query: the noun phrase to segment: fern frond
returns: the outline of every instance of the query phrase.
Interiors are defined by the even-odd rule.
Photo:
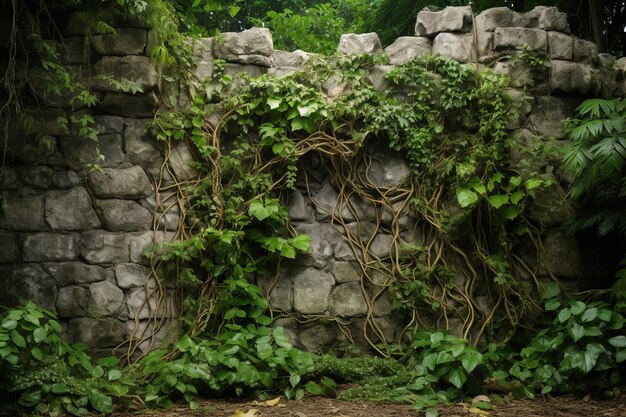
[[[605,236],[613,230],[619,218],[620,213],[614,212],[609,213],[605,213],[602,217],[597,226],[596,230],[599,236]]]

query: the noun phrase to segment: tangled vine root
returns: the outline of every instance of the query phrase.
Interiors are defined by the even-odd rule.
[[[436,327],[450,330],[452,317],[462,321],[461,336],[476,344],[497,319],[505,317],[509,331],[520,325],[524,313],[531,308],[540,308],[529,294],[533,289],[519,287],[518,283],[531,281],[538,287],[536,272],[518,254],[508,251],[515,275],[510,283],[494,284],[493,279],[499,272],[489,261],[490,245],[496,237],[490,236],[489,213],[475,212],[471,221],[471,242],[463,244],[452,241],[436,213],[443,211],[445,189],[443,184],[430,193],[413,177],[396,186],[384,187],[376,184],[369,176],[369,170],[376,158],[368,153],[363,142],[347,141],[323,132],[317,132],[296,143],[298,159],[311,154],[321,157],[326,172],[339,190],[334,212],[319,205],[312,196],[307,168],[301,166],[300,171],[310,200],[318,209],[330,216],[332,227],[343,236],[359,266],[361,293],[367,304],[367,313],[362,327],[363,337],[379,354],[388,356],[386,332],[375,319],[374,306],[379,298],[402,283],[417,279],[428,280],[429,294],[401,300],[410,307],[401,336],[420,328]],[[140,310],[149,309],[148,324],[144,324],[136,317],[132,335],[127,344],[127,359],[136,358],[154,347],[160,330],[173,319],[183,300],[182,288],[176,288],[176,297],[167,297],[169,290],[162,279],[163,265],[159,262],[151,262],[150,275],[145,287],[146,298]],[[195,221],[187,189],[200,183],[198,178],[180,182],[168,163],[172,145],[168,142],[159,180],[155,185],[156,197],[153,226],[155,240],[163,234],[166,215],[178,211],[178,225],[172,240],[184,240],[192,237]],[[218,197],[225,181],[222,177],[220,143],[222,124],[228,119],[228,114],[217,127],[207,126],[214,151],[206,160],[213,191],[209,197],[215,206],[216,229],[224,225],[223,201]],[[189,331],[191,335],[198,334],[209,326],[217,300],[218,284],[216,277],[206,276],[197,297],[201,302]],[[249,159],[253,175],[270,172],[284,162],[280,157],[263,162],[260,145]],[[349,341],[353,342],[354,338],[349,329],[350,321],[337,317],[317,316],[293,317],[302,323],[320,320],[334,321]],[[392,236],[389,253],[380,258],[370,250],[371,244],[382,231]],[[375,213],[373,227],[365,227],[353,202],[357,198],[366,203]],[[539,231],[527,222],[536,252],[542,253]],[[286,179],[283,175],[268,189],[267,194],[276,193],[283,194],[281,187]],[[277,283],[281,265],[279,260],[276,266],[275,280],[266,291],[268,297]],[[477,305],[477,288],[488,299],[487,307]],[[404,229],[400,222],[408,217],[413,218],[412,231]],[[355,221],[349,225],[341,214],[347,210]],[[425,203],[415,209],[410,200],[417,199]],[[456,275],[452,278],[436,271],[452,271]],[[382,273],[385,278],[382,282],[373,275]],[[178,265],[170,274],[176,275],[181,272]],[[404,250],[407,243],[418,250]],[[421,277],[411,271],[420,271]],[[175,179],[167,183],[164,178]]]

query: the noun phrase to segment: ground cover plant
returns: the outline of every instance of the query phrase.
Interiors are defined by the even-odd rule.
[[[3,394],[38,413],[83,415],[90,410],[105,414],[132,401],[161,408],[183,399],[196,409],[198,395],[252,395],[267,398],[280,394],[297,400],[306,393],[350,399],[372,399],[410,403],[432,417],[437,404],[484,393],[489,380],[520,396],[592,391],[610,395],[621,374],[626,356],[623,304],[605,297],[569,299],[552,283],[540,282],[519,252],[523,241],[538,242],[539,229],[524,216],[537,191],[550,182],[545,177],[519,175],[508,167],[507,154],[515,145],[505,128],[515,105],[505,93],[507,78],[441,57],[421,57],[387,73],[388,89],[376,89],[368,80],[369,70],[386,60],[378,56],[334,56],[327,59],[312,57],[304,69],[282,78],[263,76],[238,86],[217,61],[213,80],[198,88],[188,108],[177,106],[179,96],[164,97],[171,106],[154,120],[153,133],[167,150],[178,141],[186,141],[196,152],[198,177],[176,183],[177,202],[184,208],[176,242],[155,246],[148,252],[160,283],[156,292],[173,286],[181,298],[181,336],[174,342],[137,359],[138,346],[152,338],[161,323],[154,318],[153,332],[130,340],[125,367],[115,357],[91,361],[81,345],[69,346],[60,336],[60,326],[53,315],[30,303],[0,315],[0,372]],[[377,356],[349,355],[316,355],[295,349],[274,319],[262,291],[251,281],[257,275],[275,272],[285,259],[294,259],[310,250],[310,239],[293,231],[285,205],[287,192],[307,183],[306,159],[316,154],[339,188],[338,205],[354,212],[350,197],[356,194],[379,213],[392,212],[389,230],[398,249],[390,259],[376,259],[367,246],[368,236],[352,233],[339,216],[332,220],[344,232],[362,270],[364,285],[375,272],[387,276],[394,294],[394,307],[404,326],[396,343],[386,343],[371,313],[367,315],[364,336]],[[591,181],[596,164],[609,163],[611,179],[621,182],[622,164],[621,128],[622,101],[596,101],[579,108],[584,121],[572,122],[572,135],[585,162],[574,164],[584,190],[598,185]],[[375,140],[406,156],[412,174],[397,187],[380,187],[359,175],[358,165],[373,163],[367,147]],[[155,56],[173,68],[165,80],[172,83],[189,82],[189,47],[171,31]],[[415,243],[402,237],[398,220],[403,209],[414,211],[423,240]],[[332,100],[323,93],[325,81],[338,73],[344,93]],[[424,324],[429,320],[446,328],[452,315],[462,318],[461,335],[453,335]],[[479,320],[474,300],[477,294],[489,298],[492,309],[485,319]],[[141,15],[148,6],[142,2],[120,2]],[[613,214],[606,212],[592,224],[608,225]],[[528,311],[543,312],[541,320],[527,321]],[[52,71],[65,77],[51,53]],[[92,136],[90,120],[84,120],[84,136]],[[578,154],[566,157],[566,165],[581,160]],[[211,118],[217,110],[224,115],[217,124]],[[89,102],[88,93],[76,88],[77,95]],[[456,273],[462,277],[464,285],[455,284]],[[341,391],[342,382],[354,385]],[[619,217],[610,226],[619,228]]]

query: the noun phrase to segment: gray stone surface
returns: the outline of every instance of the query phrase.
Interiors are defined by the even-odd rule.
[[[366,167],[360,166],[358,171],[362,177],[366,176],[369,181],[377,187],[386,188],[398,186],[406,177],[410,175],[410,169],[408,164],[404,157],[398,152],[392,150],[386,149],[384,144],[377,144],[373,145],[369,145],[368,153],[372,155],[373,159],[366,172]]]
[[[23,183],[31,186],[36,188],[45,189],[49,188],[52,183],[52,177],[54,173],[54,169],[44,166],[36,166],[34,167],[27,167],[18,169],[18,174],[20,179]]]
[[[0,251],[0,263],[7,263],[14,262],[18,260],[20,256],[20,250],[16,234],[0,230],[0,248],[3,248]]]
[[[192,74],[195,79],[201,82],[203,82],[211,79],[214,71],[213,56],[213,45],[214,41],[213,38],[201,38],[193,41],[193,59],[192,61],[195,66],[192,70]]]
[[[476,30],[479,31],[492,32],[499,27],[514,27],[521,24],[521,16],[516,12],[506,7],[496,7],[485,10],[476,16],[475,19]]]
[[[98,109],[101,113],[107,114],[118,115],[133,118],[141,118],[152,117],[156,110],[158,103],[158,99],[154,91],[149,91],[151,92],[140,94],[141,93],[129,94],[113,92],[107,92],[102,99]]]
[[[98,230],[83,232],[80,239],[80,257],[90,264],[114,264],[126,262],[130,261],[130,250],[127,238],[124,234],[119,234]]]
[[[70,167],[75,170],[79,170],[83,169],[90,164],[94,164],[103,167],[118,167],[124,160],[124,154],[122,148],[123,141],[121,134],[104,134],[98,136],[98,142],[81,137],[63,137],[59,139],[59,144],[62,152]]]
[[[38,126],[43,133],[56,136],[67,135],[68,133],[67,122],[68,124],[67,114],[64,110],[57,108],[41,108],[43,109],[29,110],[29,114],[37,121]]]
[[[416,36],[423,36],[432,37],[442,32],[467,32],[471,30],[472,22],[472,14],[471,7],[467,6],[458,6],[456,7],[447,7],[440,11],[435,11],[423,10],[418,13],[415,30]]]
[[[100,282],[93,283],[89,286],[90,300],[88,310],[89,316],[94,317],[100,317],[115,316],[119,314],[124,306],[124,293],[118,286],[111,282],[107,281],[102,281]]]
[[[115,274],[118,286],[121,288],[126,289],[137,287],[142,287],[146,284],[151,271],[146,266],[132,263],[124,263],[115,266]],[[149,286],[154,287],[155,283]]]
[[[432,52],[432,40],[426,37],[414,37],[404,36],[398,38],[390,45],[385,48],[385,52],[389,58],[390,65],[402,65],[414,58],[417,57],[429,54]]]
[[[146,209],[133,200],[113,199],[100,199],[95,202],[96,209],[105,229],[116,232],[151,230],[152,214]]]
[[[551,89],[556,92],[562,94],[567,94],[585,96],[594,96],[599,89],[599,84],[594,71],[589,65],[584,64],[558,60],[551,60],[550,84]]]
[[[114,277],[112,270],[93,265],[86,264],[81,262],[61,262],[59,263],[44,263],[43,267],[54,279],[60,287],[88,284],[99,281],[110,280]]]
[[[436,55],[440,55],[448,57],[462,63],[466,63],[476,61],[477,57],[477,49],[472,44],[473,34],[464,34],[443,32],[437,35],[433,42],[432,54]]]
[[[82,180],[75,171],[60,171],[55,173],[52,177],[52,182],[55,187],[60,188],[66,189],[67,188],[71,188],[77,185],[81,184]]]
[[[594,64],[598,62],[598,50],[597,45],[593,42],[585,40],[579,39],[574,39],[573,50],[573,60],[577,62],[593,63]]]
[[[95,35],[91,35],[92,46],[96,52],[102,55],[114,55],[118,56],[129,55],[143,55],[146,44],[147,33],[144,29],[132,28],[117,28],[115,34]]]
[[[127,158],[131,163],[144,166],[149,166],[156,163],[160,163],[161,155],[157,147],[154,139],[145,132],[146,126],[153,119],[126,119],[124,131],[124,147]]]
[[[194,177],[198,174],[197,170],[190,165],[190,162],[196,160],[187,144],[181,141],[174,144],[169,155],[168,164],[173,173],[179,181],[183,181],[188,180]]]
[[[122,116],[99,115],[94,116],[95,127],[98,131],[99,135],[118,134],[120,135],[124,133],[124,128],[125,120]]]
[[[302,314],[322,314],[326,312],[329,307],[330,293],[335,282],[333,276],[329,273],[313,268],[309,268],[293,276],[293,284],[294,310]]]
[[[87,344],[88,346],[107,347],[113,348],[125,341],[124,325],[119,320],[112,318],[76,318],[69,321],[67,332],[68,340],[71,343],[81,342]]]
[[[0,305],[10,307],[32,301],[45,308],[53,312],[56,312],[55,304],[57,296],[57,287],[55,282],[43,269],[40,265],[34,264],[15,264],[11,265],[0,265],[0,284],[3,289],[0,293]]]
[[[65,64],[86,64],[89,62],[92,52],[89,42],[89,38],[85,36],[71,36],[65,38],[61,41],[54,42],[57,51],[60,55],[60,60]]]
[[[332,263],[332,273],[334,277],[337,284],[341,284],[351,282],[360,282],[361,278],[362,272],[358,264],[354,262],[337,261]]]
[[[17,169],[9,166],[2,166],[0,169],[0,190],[5,190],[17,188],[19,185]]]
[[[332,290],[331,297],[333,309],[335,314],[341,317],[358,317],[363,316],[368,312],[368,307],[365,299],[363,295],[360,282],[351,282],[339,285],[338,285]]]
[[[154,190],[146,174],[140,166],[133,166],[133,167],[122,169],[105,168],[100,172],[93,172],[89,175],[88,180],[92,190],[96,196],[104,198],[122,198],[135,199],[149,195]]]
[[[583,279],[585,275],[585,269],[581,260],[581,256],[578,240],[574,237],[567,236],[562,232],[558,230],[552,230],[543,240],[543,247],[545,251],[542,255],[542,262],[540,270],[540,275],[549,271],[558,278]]]
[[[568,118],[574,117],[576,108],[580,101],[569,98],[562,98],[550,96],[540,96],[535,98],[532,111],[529,116],[528,121],[528,126],[533,130],[542,135],[549,136],[559,139],[565,138],[565,133],[563,125],[563,121]]]
[[[330,224],[324,223],[313,223],[309,224],[296,224],[295,227],[298,233],[309,235],[311,239],[311,260],[323,264],[324,264],[333,257],[333,246],[336,240],[342,238],[332,227]]]
[[[573,60],[574,42],[574,38],[569,35],[558,32],[551,31],[547,32],[548,36],[548,55],[550,59],[565,60]]]
[[[44,197],[40,192],[30,189],[21,189],[16,192],[7,193],[5,197],[6,209],[4,212],[0,212],[0,228],[12,230],[37,231],[44,229]]]
[[[72,285],[71,286],[63,287],[59,289],[56,303],[56,307],[59,317],[65,318],[82,317],[86,315],[91,299],[91,295],[89,289],[80,286]]]
[[[150,294],[149,298],[146,298],[146,292],[145,288],[135,288],[130,290],[126,302],[128,308],[129,318],[134,319],[143,320],[152,317],[166,317],[170,315],[176,316],[176,311],[173,304],[173,297],[166,294],[162,300],[157,303],[158,294],[154,290],[149,290]]]
[[[369,70],[367,76],[367,80],[372,84],[373,88],[377,91],[382,92],[388,89],[391,85],[390,81],[385,76],[393,69],[393,65],[373,65]]]
[[[289,217],[292,221],[299,221],[303,220],[307,221],[312,219],[312,215],[311,208],[307,206],[304,197],[300,191],[294,189],[289,195],[288,211]]]
[[[309,54],[303,51],[298,50],[291,52],[279,50],[273,50],[271,58],[273,67],[287,67],[291,68],[295,67],[299,67],[308,61]]]
[[[379,38],[377,34],[372,32],[373,33],[355,34],[343,34],[340,38],[338,48],[338,52],[348,55],[354,55],[371,54],[382,53],[383,49]]]
[[[219,38],[215,39],[213,52],[215,57],[224,60],[237,63],[258,65],[266,67],[271,67],[271,57],[273,50],[273,45],[272,36],[269,30],[265,28],[253,28],[238,33],[230,32],[222,33]]]
[[[129,81],[139,85],[144,93],[153,90],[159,86],[160,77],[155,64],[146,56],[127,55],[122,57],[105,56],[94,65],[96,76],[101,78],[97,79],[93,86],[96,90],[119,92],[123,92],[123,90],[106,79],[110,77],[118,81]]]
[[[557,7],[537,6],[532,10],[522,15],[522,25],[529,27],[545,30],[554,31],[558,31],[566,33],[570,33],[570,28],[567,19],[566,13],[560,12]]]
[[[293,269],[289,268],[277,278],[272,274],[270,274],[257,278],[257,284],[267,298],[272,308],[288,312],[293,311],[293,280],[291,276],[293,273]]]
[[[341,217],[344,221],[351,222],[355,220],[354,216],[350,211],[343,200],[338,201],[339,195],[337,191],[331,184],[327,182],[322,187],[312,198],[317,214],[318,220],[323,220],[332,216]]]
[[[534,50],[543,52],[547,52],[548,38],[546,31],[538,29],[520,28],[517,27],[513,28],[496,28],[494,32],[494,48],[496,51],[505,50],[510,50],[519,49],[527,45]]]
[[[78,235],[72,234],[37,233],[22,236],[21,246],[22,248],[24,261],[31,262],[66,261],[77,259],[78,243]]]
[[[85,188],[81,187],[75,187],[68,190],[53,190],[48,192],[46,198],[45,221],[54,230],[82,230],[95,229],[100,227],[100,221],[93,208],[91,198]]]

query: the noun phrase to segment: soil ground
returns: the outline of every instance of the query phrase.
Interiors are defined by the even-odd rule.
[[[282,398],[276,405],[270,406],[263,401],[218,399],[200,401],[199,410],[191,411],[183,404],[164,410],[134,411],[130,410],[113,413],[113,417],[129,417],[134,416],[153,417],[318,417],[417,417],[424,414],[405,405],[362,401],[350,402],[318,397],[306,397],[299,401],[289,401]],[[479,410],[463,403],[439,407],[440,417],[476,417],[480,416],[503,417],[626,417],[626,393],[616,399],[601,401],[571,396],[533,400],[522,400],[510,401],[505,398],[502,404],[493,404],[491,410]]]

